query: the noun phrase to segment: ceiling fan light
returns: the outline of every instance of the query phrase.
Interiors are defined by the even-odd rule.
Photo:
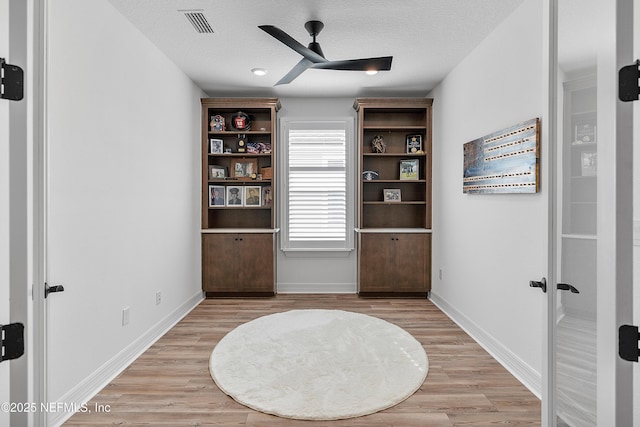
[[[258,76],[262,76],[266,75],[268,71],[266,69],[262,68],[254,68],[250,71],[255,75]]]
[[[378,72],[378,70],[367,70],[364,72],[368,75],[376,75]]]

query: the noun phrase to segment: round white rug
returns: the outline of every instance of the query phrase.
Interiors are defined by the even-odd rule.
[[[262,412],[288,418],[308,420],[332,420],[356,417],[372,413],[394,406],[409,397],[422,385],[428,370],[428,359],[422,345],[405,330],[381,319],[361,314],[337,310],[293,310],[262,317],[241,325],[230,332],[215,346],[210,358],[209,367],[212,378],[221,390],[241,404]]]

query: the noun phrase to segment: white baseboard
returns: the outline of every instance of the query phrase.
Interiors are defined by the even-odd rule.
[[[541,397],[542,382],[541,374],[535,370],[507,348],[501,343],[471,320],[433,292],[430,292],[429,299],[442,311],[489,353],[493,357],[535,395],[540,399]]]
[[[277,293],[282,294],[293,294],[297,293],[304,294],[333,293],[346,294],[355,294],[357,291],[357,283],[277,283]]]
[[[199,291],[166,317],[100,367],[84,380],[58,400],[79,408],[93,397],[116,377],[152,345],[200,303],[203,299],[203,293]],[[56,427],[61,425],[76,412],[59,411],[61,412],[50,413],[47,425]]]

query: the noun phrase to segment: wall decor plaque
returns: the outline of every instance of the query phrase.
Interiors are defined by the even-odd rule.
[[[491,194],[496,193],[536,193],[539,189],[539,153],[540,123],[539,118],[535,118],[463,144],[463,193]]]

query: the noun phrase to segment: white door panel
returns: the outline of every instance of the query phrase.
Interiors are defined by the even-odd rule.
[[[10,291],[9,278],[9,185],[9,101],[0,99],[0,324],[10,324],[9,312],[10,314],[9,297]],[[9,17],[8,0],[0,0],[0,57],[7,58],[9,51],[9,44],[8,23]],[[2,362],[0,366],[0,404],[10,402],[9,380],[10,376],[10,362]],[[9,426],[9,413],[3,409],[0,409],[0,425]]]
[[[633,1],[599,2],[592,0],[552,0],[551,4],[557,7],[557,129],[555,149],[555,255],[551,276],[557,279],[547,287],[556,295],[548,299],[554,304],[554,330],[549,337],[552,352],[549,373],[552,390],[545,403],[555,415],[549,423],[564,426],[630,425],[633,398],[630,379],[631,365],[617,357],[617,328],[621,322],[628,322],[632,320],[631,287],[632,263],[630,233],[632,213],[632,180],[625,163],[630,157],[630,116],[627,107],[617,100],[617,72],[620,60],[630,53],[627,42],[633,31],[632,21],[628,18]],[[557,286],[567,289],[558,292]]]

